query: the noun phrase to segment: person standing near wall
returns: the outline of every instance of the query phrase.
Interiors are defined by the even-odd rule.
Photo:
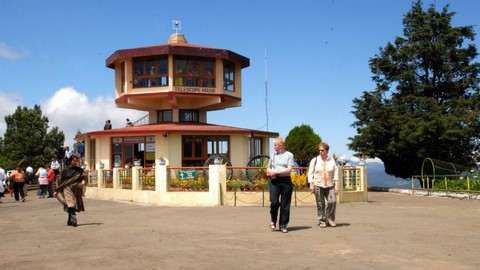
[[[338,194],[338,169],[335,161],[332,157],[328,157],[329,145],[325,143],[319,143],[319,155],[311,160],[308,171],[308,180],[311,192],[315,194],[317,209],[317,213],[319,222],[318,225],[322,228],[326,228],[327,224],[332,227],[336,227],[335,219],[336,205],[336,194]]]
[[[274,152],[269,160],[267,168],[267,176],[269,177],[270,199],[270,213],[271,217],[270,230],[275,230],[277,221],[279,209],[280,208],[279,228],[281,232],[286,233],[288,232],[287,228],[290,216],[290,208],[293,186],[290,175],[294,164],[294,157],[292,153],[285,150],[284,139],[279,137],[274,142]]]

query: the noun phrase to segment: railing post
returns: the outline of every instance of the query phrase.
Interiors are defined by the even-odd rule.
[[[155,191],[160,194],[160,197],[164,197],[162,195],[166,193],[168,188],[167,185],[168,185],[167,172],[167,165],[163,164],[161,165],[157,164],[155,167]]]
[[[119,176],[120,175],[119,170],[118,168],[114,168],[113,171],[113,176],[112,181],[113,179],[112,186],[113,184],[112,188],[114,189],[118,189],[120,185]]]
[[[338,169],[338,187],[339,191],[336,198],[337,204],[339,204],[341,203],[343,198],[344,198],[343,194],[344,190],[344,176],[347,175],[348,178],[348,175],[346,174],[344,174],[344,168],[343,166],[339,166]]]
[[[103,170],[99,169],[96,170],[97,176],[97,188],[99,189],[103,187],[103,183],[102,185],[103,179]]]
[[[209,165],[209,192],[212,196],[212,199],[216,200],[216,205],[223,205],[224,203],[222,194],[226,194],[226,165]]]
[[[139,176],[140,178],[139,168],[135,166],[131,169],[132,174],[131,175],[132,187],[132,191],[136,191],[138,189],[139,183]]]

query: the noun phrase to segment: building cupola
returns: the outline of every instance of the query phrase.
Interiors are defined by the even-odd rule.
[[[183,34],[175,33],[171,35],[170,36],[168,40],[168,44],[188,44],[188,43],[184,35]]]

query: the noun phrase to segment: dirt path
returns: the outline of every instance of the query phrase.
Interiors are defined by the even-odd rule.
[[[86,199],[86,211],[78,215],[80,226],[75,228],[66,226],[66,214],[55,199],[39,199],[28,195],[26,203],[15,203],[11,197],[5,197],[0,205],[0,229],[2,236],[0,270],[13,269],[160,269],[480,269],[480,201],[444,198],[418,197],[392,193],[369,192],[369,203],[340,204],[337,208],[337,228],[320,229],[317,225],[314,206],[292,207],[288,234],[269,231],[269,208],[257,206],[241,207],[159,207],[90,199]]]

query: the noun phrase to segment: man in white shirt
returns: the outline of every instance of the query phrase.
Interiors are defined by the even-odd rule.
[[[1,199],[4,195],[3,195],[5,191],[5,186],[6,174],[4,169],[0,167],[0,203],[2,202]]]
[[[72,154],[71,149],[70,151],[69,146],[66,146],[65,150],[65,154],[64,159],[65,166],[68,166],[69,164],[69,160]]]
[[[55,178],[56,180],[56,178],[59,173],[60,165],[57,159],[56,158],[52,158],[51,164],[51,168],[54,172]]]

